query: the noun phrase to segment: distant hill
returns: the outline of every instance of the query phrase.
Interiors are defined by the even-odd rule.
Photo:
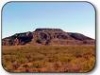
[[[64,31],[60,29],[46,28],[39,28],[35,30],[36,31],[31,32],[17,33],[13,35],[2,39],[2,45],[23,45],[27,44],[40,45],[80,45],[85,44],[89,45],[87,44],[91,45],[95,44],[95,40],[91,38],[79,33],[67,32]]]

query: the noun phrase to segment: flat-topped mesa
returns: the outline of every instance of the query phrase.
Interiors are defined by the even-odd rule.
[[[66,32],[61,29],[57,28],[37,28],[35,31],[31,32],[29,32],[17,33],[11,36],[7,37],[3,39],[2,40],[2,44],[5,45],[21,45],[28,44],[32,44],[36,45],[34,44],[49,45],[59,45],[57,44],[62,45],[80,45],[84,44],[87,45],[85,44],[89,45],[93,45],[95,44],[95,40],[80,33]]]
[[[54,31],[58,32],[62,32],[63,30],[56,28],[38,28],[34,31],[51,31],[56,32]]]

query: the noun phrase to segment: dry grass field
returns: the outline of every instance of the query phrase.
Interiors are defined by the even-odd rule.
[[[2,49],[2,64],[5,70],[7,70],[9,72],[86,72],[90,71],[94,68],[95,62],[95,46],[88,45],[72,46],[52,46],[48,45],[44,46],[25,45],[21,46],[21,45],[17,46],[3,46]]]

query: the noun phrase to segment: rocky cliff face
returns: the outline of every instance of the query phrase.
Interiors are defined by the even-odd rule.
[[[18,33],[9,37],[7,37],[3,39],[2,40],[2,45],[24,45],[29,43],[33,44],[32,43],[44,45],[59,45],[57,44],[62,45],[75,45],[80,44],[78,45],[85,44],[95,44],[95,40],[86,36],[82,34],[78,33],[64,32],[64,31],[60,29],[56,29],[44,28],[39,28],[37,29],[33,32]]]

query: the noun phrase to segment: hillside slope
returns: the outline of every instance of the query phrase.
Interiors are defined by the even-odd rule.
[[[11,36],[7,37],[3,39],[2,40],[2,45],[21,45],[30,44],[34,44],[49,45],[78,45],[87,44],[91,45],[95,43],[95,40],[82,34],[78,33],[68,32],[64,32],[63,30],[59,29],[45,28],[39,28],[35,30],[36,31],[31,32],[17,33]]]

